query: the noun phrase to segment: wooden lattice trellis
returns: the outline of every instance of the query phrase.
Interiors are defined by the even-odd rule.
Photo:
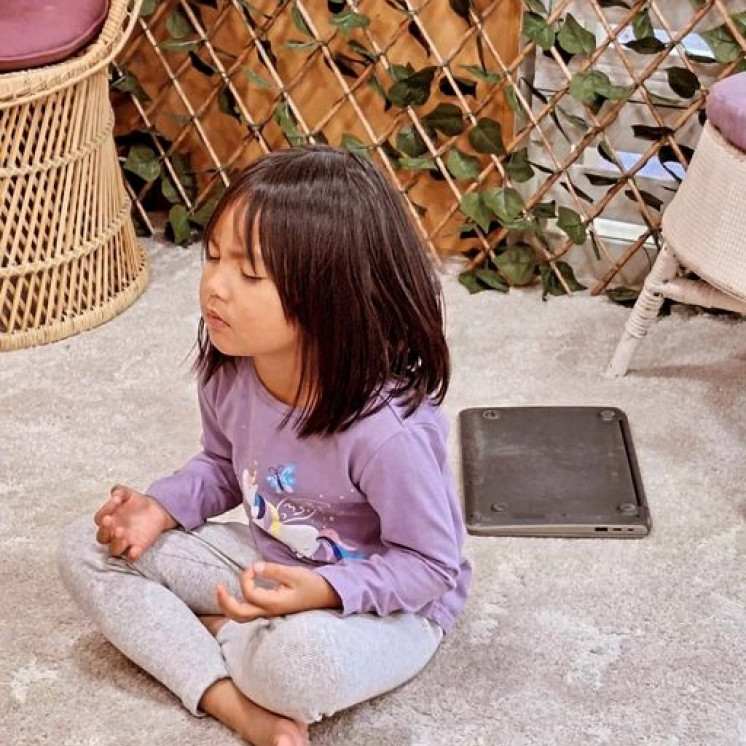
[[[601,292],[646,244],[657,243],[661,212],[673,194],[696,144],[707,87],[714,81],[744,69],[746,14],[738,2],[720,0],[488,0],[280,0],[151,0],[145,3],[138,30],[116,64],[114,89],[127,93],[116,100],[120,151],[140,219],[150,229],[152,211],[169,208],[170,230],[177,242],[186,243],[205,220],[232,173],[264,152],[306,141],[323,141],[366,152],[378,160],[407,199],[413,216],[436,256],[460,251],[470,258],[465,284],[473,289],[527,283],[540,273],[547,292],[566,292],[578,286],[564,257],[574,245],[588,245],[600,270],[593,292]],[[622,252],[598,225],[611,221],[639,227]]]

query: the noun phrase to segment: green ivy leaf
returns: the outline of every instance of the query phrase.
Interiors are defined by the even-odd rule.
[[[179,40],[169,39],[158,44],[159,48],[175,52],[186,52],[199,50],[203,43],[199,40],[191,39]]]
[[[442,77],[439,83],[439,89],[442,94],[446,96],[457,96],[459,92],[465,96],[471,96],[476,98],[477,92],[477,82],[461,77],[452,75],[453,85],[448,77]]]
[[[341,140],[341,147],[347,150],[358,154],[359,155],[366,157],[368,156],[369,148],[360,140],[356,136],[346,133],[344,133]]]
[[[493,263],[510,286],[526,286],[532,282],[538,265],[533,247],[524,243],[517,243],[507,248],[503,252],[492,258]]]
[[[183,246],[190,244],[192,233],[188,213],[185,207],[179,203],[171,207],[168,216],[168,223],[173,234],[173,239],[175,243]]]
[[[197,210],[190,216],[190,221],[202,227],[206,226],[210,219],[219,201],[219,196],[215,196],[207,201]]]
[[[475,269],[474,273],[477,280],[482,284],[491,289],[501,292],[509,292],[509,286],[503,277],[494,270],[483,268]]]
[[[406,170],[425,171],[439,171],[438,167],[433,158],[429,157],[419,157],[413,158],[405,156],[399,159],[400,167]]]
[[[570,54],[579,54],[590,55],[596,50],[596,40],[595,35],[582,26],[571,13],[568,13],[557,37],[557,39],[561,47]]]
[[[608,142],[604,139],[602,139],[599,144],[598,149],[599,154],[606,160],[614,165],[618,166],[617,158],[615,156]]]
[[[663,201],[655,195],[648,191],[640,189],[638,189],[640,196],[645,204],[659,212],[663,205]],[[624,191],[625,196],[632,201],[636,202],[637,198],[632,189],[629,189]]]
[[[542,0],[525,0],[525,4],[529,10],[535,13],[546,17],[548,14],[547,8],[543,4]]]
[[[523,35],[529,39],[535,41],[538,46],[545,50],[551,49],[554,45],[556,38],[556,34],[554,30],[541,15],[530,12],[523,14]]]
[[[481,194],[477,192],[473,192],[463,196],[460,202],[460,211],[470,218],[486,232],[488,232],[492,217],[490,210],[486,205]]]
[[[350,48],[368,62],[373,63],[377,62],[381,55],[380,53],[375,53],[369,50],[362,44],[353,39],[348,42]]]
[[[412,125],[405,125],[398,133],[396,137],[396,148],[407,156],[412,158],[416,158],[426,153],[428,149],[426,144],[417,129]]]
[[[181,197],[177,191],[172,180],[168,176],[164,175],[161,180],[161,192],[166,200],[173,204],[181,202]]]
[[[497,84],[503,79],[503,74],[491,71],[475,65],[460,65],[460,67],[476,78],[493,84]]]
[[[140,13],[139,12],[140,17],[149,17],[155,11],[156,5],[157,0],[144,0],[141,6]]]
[[[182,186],[192,199],[196,188],[196,181],[193,173],[191,170],[188,158],[176,153],[171,156],[172,165],[178,179]]]
[[[662,164],[669,163],[679,163],[679,160],[672,146],[668,144],[661,146],[658,156]],[[687,166],[690,164],[694,154],[694,149],[677,142],[677,144]]]
[[[346,10],[342,12],[332,15],[330,19],[331,24],[338,28],[341,33],[346,36],[355,29],[368,27],[370,23],[369,17],[363,14],[350,10]]]
[[[480,153],[486,153],[501,156],[505,155],[506,151],[502,136],[501,124],[487,117],[478,119],[476,125],[468,132],[468,140],[474,150]]]
[[[219,110],[235,119],[240,123],[244,123],[244,120],[237,102],[235,96],[229,88],[223,87],[220,91],[217,98]]]
[[[558,208],[558,217],[557,224],[575,244],[580,245],[584,244],[587,238],[587,230],[580,215],[572,209],[562,206]]]
[[[657,141],[675,133],[673,129],[664,126],[660,127],[656,126],[640,125],[633,125],[632,127],[634,135],[637,138],[648,141]]]
[[[277,107],[274,113],[274,119],[280,127],[285,135],[289,143],[293,146],[302,145],[306,138],[300,132],[297,127],[297,121],[287,101],[283,101]]]
[[[389,90],[387,96],[391,103],[400,108],[405,108],[409,106],[420,106],[428,101],[430,94],[430,87],[436,71],[436,67],[427,67],[397,81]]]
[[[672,67],[667,69],[668,83],[672,90],[678,95],[684,98],[692,98],[701,87],[700,81],[696,75],[688,69],[683,67]]]
[[[574,75],[570,83],[569,92],[571,96],[587,106],[592,107],[596,107],[601,90],[606,90],[611,83],[607,75],[601,71],[595,70],[588,70]]]
[[[703,54],[699,54],[687,51],[685,54],[686,58],[695,63],[700,64],[716,64],[717,61],[714,56],[707,55]]]
[[[651,36],[638,39],[632,40],[624,44],[624,46],[640,54],[649,55],[657,54],[665,49],[666,49],[666,44],[656,37]]]
[[[530,180],[534,175],[534,170],[528,159],[528,149],[525,147],[514,152],[511,156],[506,166],[506,170],[511,180],[517,183],[524,183]]]
[[[475,179],[481,171],[481,165],[479,159],[474,156],[464,153],[454,147],[448,153],[445,160],[446,166],[450,174],[457,180]]]
[[[664,106],[680,108],[680,100],[669,97],[665,97],[657,94],[651,91],[647,91],[650,98],[651,102],[657,106]]]
[[[606,296],[615,303],[628,307],[633,306],[639,296],[639,290],[632,288],[622,286],[606,290]]]
[[[507,87],[504,91],[507,101],[511,109],[516,115],[516,116],[521,122],[525,121],[525,113],[518,99],[514,87]]]
[[[136,76],[128,68],[122,68],[122,74],[111,86],[116,90],[129,93],[136,97],[140,101],[145,103],[151,100],[147,93],[145,92]]]
[[[553,200],[548,202],[538,203],[530,210],[536,219],[552,219],[556,217],[556,202]]]
[[[725,24],[707,31],[701,32],[700,35],[704,39],[711,50],[718,63],[728,63],[736,61],[741,56],[741,49],[730,31]],[[732,17],[737,23],[742,33],[744,32],[735,16]]]
[[[166,22],[166,28],[171,39],[182,39],[193,33],[194,29],[186,16],[179,8],[175,8],[170,14]]]
[[[618,182],[620,177],[612,177],[603,175],[588,173],[587,172],[586,177],[590,184],[594,186],[610,186],[614,185]]]
[[[296,3],[293,3],[290,12],[292,21],[297,30],[306,36],[313,37],[313,34],[308,26],[306,21]]]
[[[374,73],[368,80],[368,86],[372,88],[385,102],[384,107],[384,111],[388,111],[391,106],[391,104],[383,87],[383,86],[377,76]]]
[[[463,132],[465,128],[462,111],[459,107],[453,104],[445,103],[439,103],[435,109],[421,119],[424,124],[448,136],[454,136]]]
[[[463,285],[467,289],[470,294],[475,294],[489,289],[479,281],[474,270],[469,270],[459,274],[458,279],[459,283]]]
[[[130,149],[124,164],[123,168],[139,176],[147,182],[153,182],[161,175],[161,165],[154,150],[145,145],[133,145]]]
[[[248,68],[243,68],[242,72],[247,81],[262,89],[270,89],[274,88],[274,84],[270,81]]]
[[[631,6],[624,0],[599,0],[599,5],[603,8],[607,8],[620,7],[629,10]]]
[[[321,46],[321,42],[317,41],[306,41],[308,42],[292,39],[283,43],[283,46],[294,51],[300,51],[313,50]]]
[[[564,108],[558,105],[557,110],[569,123],[585,132],[587,132],[589,128],[587,121],[581,117],[570,113]]]
[[[390,67],[389,71],[393,79],[397,82],[407,79],[415,73],[414,67],[409,62],[405,65],[393,64]]]
[[[515,189],[508,187],[502,187],[500,188],[490,188],[483,193],[483,200],[485,204],[493,213],[498,218],[502,224],[508,226],[518,219],[523,212],[525,207],[522,197]]]
[[[622,100],[631,94],[631,87],[613,85],[608,77],[604,72],[597,70],[587,70],[576,74],[571,81],[569,89],[570,95],[594,110],[598,109],[603,100]]]
[[[654,37],[655,33],[649,13],[648,9],[644,9],[637,13],[633,18],[631,23],[634,35],[637,40]]]
[[[541,264],[540,269],[543,290],[542,300],[546,299],[547,295],[558,296],[565,295],[566,291],[552,269],[548,264]],[[586,289],[583,285],[578,282],[570,265],[563,261],[556,261],[555,265],[560,274],[563,278],[572,292],[579,291]]]

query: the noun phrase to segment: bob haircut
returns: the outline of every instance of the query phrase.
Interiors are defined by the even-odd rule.
[[[269,153],[241,173],[225,192],[205,230],[203,243],[206,251],[218,222],[233,209],[237,241],[244,243],[250,263],[255,262],[251,245],[257,245],[270,278],[275,283],[287,320],[299,326],[301,374],[296,403],[304,387],[312,392],[308,402],[292,414],[299,437],[326,435],[345,430],[358,419],[379,410],[392,399],[402,400],[407,417],[428,397],[438,404],[444,398],[450,378],[450,358],[444,335],[441,287],[432,264],[396,190],[370,160],[350,152],[322,145],[309,145]],[[222,365],[233,362],[213,346],[201,319],[194,368],[205,384]]]

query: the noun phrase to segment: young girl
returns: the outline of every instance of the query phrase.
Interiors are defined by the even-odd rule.
[[[438,409],[449,381],[449,358],[444,336],[438,283],[398,194],[371,162],[350,152],[310,145],[269,154],[245,171],[226,192],[206,230],[197,362],[203,450],[178,471],[152,484],[145,493],[119,485],[95,515],[70,526],[61,543],[58,567],[72,595],[113,645],[175,693],[193,715],[211,714],[257,746],[308,744],[307,724],[401,685],[424,668],[464,607],[471,569],[462,555],[463,523],[446,457],[446,424]],[[243,503],[249,523],[207,521]]]

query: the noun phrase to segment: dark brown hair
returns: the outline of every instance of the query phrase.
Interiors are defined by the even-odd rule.
[[[276,285],[287,320],[298,325],[301,337],[301,390],[310,383],[311,401],[299,411],[296,427],[301,436],[336,433],[377,410],[392,398],[403,400],[407,417],[428,397],[440,404],[446,392],[450,375],[449,354],[444,335],[441,291],[438,279],[399,194],[370,160],[352,153],[327,146],[310,145],[269,153],[241,173],[225,192],[204,232],[205,251],[220,219],[230,207],[236,207],[237,231],[252,262],[251,238],[255,234],[267,272]],[[202,320],[199,327],[195,369],[205,383],[220,366],[231,360],[211,344]]]

